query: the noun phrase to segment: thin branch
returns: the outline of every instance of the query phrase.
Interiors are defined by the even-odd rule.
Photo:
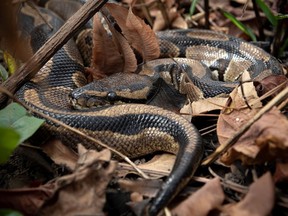
[[[259,11],[256,1],[257,0],[252,0],[254,13],[255,13],[257,26],[258,27],[259,37],[260,41],[264,41],[265,40],[264,29],[263,31],[263,26]]]
[[[209,4],[209,0],[204,0],[204,4],[205,16],[205,28],[208,29],[210,28],[209,15],[210,17]]]

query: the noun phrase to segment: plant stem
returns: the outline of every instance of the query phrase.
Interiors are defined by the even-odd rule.
[[[258,7],[256,1],[257,0],[252,0],[254,12],[255,12],[256,19],[259,35],[259,39],[260,41],[264,41],[265,39],[265,37],[263,27],[262,21],[259,13]]]

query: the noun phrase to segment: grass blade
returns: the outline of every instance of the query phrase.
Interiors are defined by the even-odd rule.
[[[252,30],[248,27],[243,24],[242,22],[238,21],[236,17],[235,17],[230,13],[226,11],[222,11],[223,15],[227,18],[242,31],[250,37],[253,41],[257,41],[256,37]]]
[[[191,5],[189,11],[189,15],[192,16],[194,14],[196,6],[198,0],[192,0],[191,3]]]
[[[275,27],[277,24],[277,19],[276,17],[272,12],[269,7],[265,4],[263,0],[256,0],[257,5],[259,6],[264,13],[267,18],[271,24]]]

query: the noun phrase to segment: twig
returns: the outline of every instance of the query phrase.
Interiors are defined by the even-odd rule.
[[[208,29],[210,28],[209,15],[210,17],[209,4],[209,0],[204,0],[204,4],[205,16],[205,28]]]
[[[241,93],[243,97],[245,103],[250,110],[252,110],[252,107],[250,106],[248,101],[244,92],[243,82],[241,80],[240,82],[239,86],[240,84]]]
[[[85,133],[78,130],[64,123],[37,110],[23,103],[15,97],[14,96],[13,94],[6,89],[0,86],[0,92],[4,93],[5,94],[15,101],[20,104],[28,110],[38,115],[39,116],[52,122],[59,125],[59,126],[63,127],[80,136],[96,144],[108,149],[112,152],[116,154],[122,158],[136,170],[143,178],[148,179],[150,178],[143,172],[126,156],[120,152],[98,140],[95,139]]]
[[[252,0],[254,12],[255,13],[257,26],[258,27],[259,37],[260,41],[264,41],[265,40],[264,29],[263,31],[263,26],[259,11],[257,4],[255,0]]]
[[[274,38],[272,42],[272,55],[279,57],[284,54],[281,52],[284,52],[285,41],[286,41],[288,36],[288,32],[287,27],[288,27],[287,23],[287,19],[281,19],[279,20],[274,33]],[[287,14],[287,0],[279,0],[277,3],[277,12],[280,14]]]
[[[285,88],[274,98],[266,105],[250,120],[242,127],[240,128],[236,134],[232,137],[224,144],[218,147],[215,151],[215,152],[210,155],[202,161],[202,165],[207,165],[215,161],[219,156],[219,155],[223,153],[237,141],[251,126],[251,125],[261,117],[273,107],[276,106],[288,98],[288,88]]]
[[[28,80],[32,78],[47,61],[77,32],[96,12],[98,12],[107,1],[108,0],[97,0],[99,1],[92,0],[88,0],[72,17],[68,19],[66,23],[40,48],[34,55],[7,80],[1,85],[6,88],[10,92],[14,93],[20,86]],[[6,98],[5,94],[1,93],[0,96],[0,106],[3,106]]]

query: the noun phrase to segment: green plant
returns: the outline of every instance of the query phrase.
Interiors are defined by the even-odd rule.
[[[30,115],[23,107],[16,103],[12,103],[0,111],[0,163],[5,162],[9,157],[12,152],[17,146],[19,144],[27,139],[40,127],[44,120],[36,118]]]

